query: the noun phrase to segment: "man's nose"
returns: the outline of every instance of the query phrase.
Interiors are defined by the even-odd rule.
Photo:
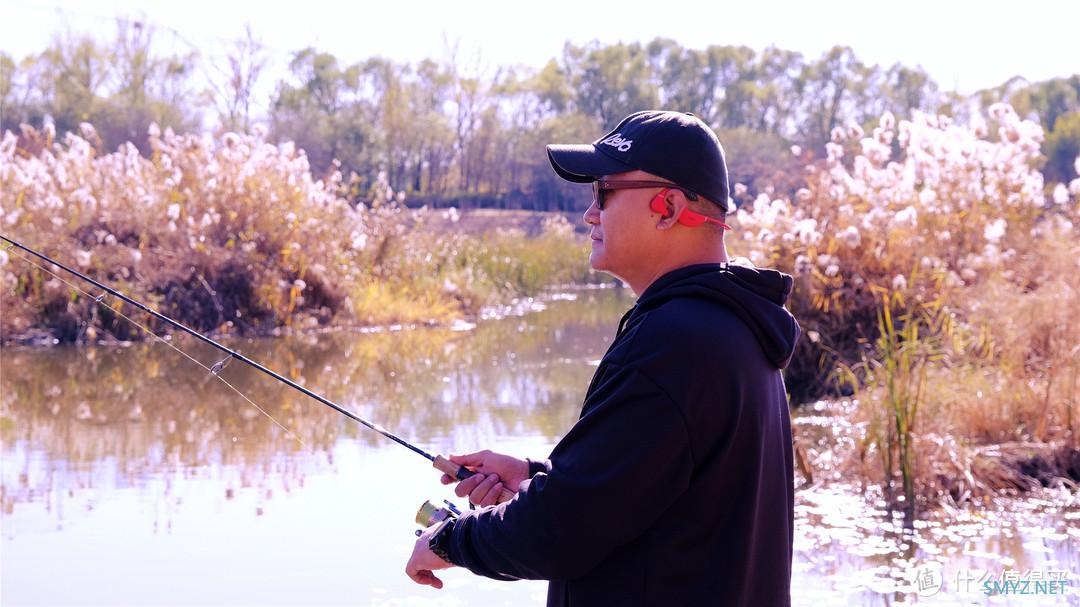
[[[583,215],[583,221],[588,225],[595,225],[599,223],[600,211],[594,199]]]

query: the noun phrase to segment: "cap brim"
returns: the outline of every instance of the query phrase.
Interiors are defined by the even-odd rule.
[[[555,172],[565,180],[577,183],[591,183],[601,176],[626,172],[634,170],[631,166],[610,157],[597,150],[596,146],[589,144],[553,144],[546,147],[549,160]]]

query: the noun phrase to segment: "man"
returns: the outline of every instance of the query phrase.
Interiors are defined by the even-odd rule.
[[[455,492],[484,507],[425,531],[416,544],[406,572],[418,583],[443,586],[432,571],[457,565],[493,579],[550,579],[548,605],[729,605],[763,607],[789,605],[793,514],[792,439],[782,369],[790,359],[800,331],[783,305],[793,285],[790,275],[730,263],[723,240],[726,214],[733,211],[723,150],[713,131],[693,115],[664,111],[635,112],[592,145],[548,145],[549,161],[564,180],[593,184],[593,200],[583,219],[591,228],[591,266],[623,279],[640,297],[624,318],[588,389],[580,417],[543,464],[485,451],[451,459],[480,473],[458,484]],[[504,485],[518,492],[511,501],[493,505]]]

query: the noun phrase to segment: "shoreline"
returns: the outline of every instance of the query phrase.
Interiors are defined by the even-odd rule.
[[[236,337],[252,339],[344,333],[368,334],[422,329],[445,328],[454,331],[469,331],[481,321],[524,315],[544,309],[533,309],[533,305],[555,301],[566,295],[586,291],[624,288],[617,283],[608,281],[599,283],[574,283],[551,286],[534,296],[514,297],[509,303],[482,306],[476,313],[467,313],[458,318],[442,321],[432,319],[425,322],[360,324],[332,324],[309,327],[278,326],[266,331],[239,333],[235,332],[207,331],[200,333],[214,340]],[[36,337],[25,334],[9,338],[5,336],[0,341],[0,348],[15,351],[41,350],[64,345],[78,347],[117,347],[124,348],[151,341],[152,337],[136,340],[99,339],[63,344],[57,337],[43,335]],[[176,331],[172,330],[156,337],[167,341],[171,340]]]

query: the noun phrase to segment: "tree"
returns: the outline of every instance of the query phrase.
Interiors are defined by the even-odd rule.
[[[0,52],[0,116],[4,114],[4,109],[10,105],[14,90],[14,84],[16,66],[14,61],[8,53]]]
[[[657,89],[651,83],[652,78],[648,68],[648,55],[639,43],[602,46],[595,43],[589,47],[576,47],[568,44],[564,50],[564,57],[571,79],[575,105],[578,110],[594,119],[597,124],[609,128],[622,118],[633,111],[657,107],[658,102]]]
[[[218,121],[221,128],[231,131],[250,133],[252,125],[252,108],[256,86],[269,58],[262,42],[256,38],[249,23],[245,28],[245,35],[235,40],[222,59],[214,62],[215,77],[210,79],[211,93],[218,110]]]
[[[1075,168],[1075,163],[1080,154],[1080,111],[1075,111],[1058,117],[1044,144],[1044,150],[1047,158],[1043,170],[1045,178],[1048,182],[1068,183],[1078,177]]]
[[[481,57],[477,54],[469,59],[464,59],[456,45],[448,50],[448,70],[451,76],[451,93],[449,105],[452,109],[451,122],[456,137],[455,146],[458,175],[457,189],[464,192],[477,192],[478,173],[481,169],[481,160],[485,149],[476,146],[480,140],[474,136],[481,123],[482,117],[495,101],[490,91],[489,82],[499,80],[499,73],[489,80],[483,73]]]
[[[411,189],[415,192],[445,193],[449,187],[448,178],[453,160],[453,133],[444,109],[449,101],[453,84],[453,76],[449,69],[435,61],[428,59],[420,62],[416,70],[415,93],[412,97],[414,124],[418,132],[417,162],[415,166]]]
[[[755,77],[755,52],[747,47],[711,46],[706,49],[708,67],[703,77],[716,110],[704,114],[706,121],[715,128],[725,128],[730,129],[749,126],[753,119],[757,83]]]
[[[124,142],[133,142],[144,154],[149,152],[147,131],[150,123],[185,131],[198,130],[201,123],[198,104],[190,101],[195,98],[190,80],[199,56],[193,51],[185,55],[160,55],[155,52],[155,28],[142,22],[118,19],[115,39],[106,56],[112,64],[114,85],[103,109],[94,122],[108,149],[112,149]]]
[[[553,58],[528,82],[528,88],[534,92],[539,102],[541,111],[548,118],[571,111],[572,97],[571,88],[567,71],[559,66]]]
[[[20,123],[32,121],[29,114],[31,104],[29,98],[32,89],[24,82],[27,69],[21,68],[10,55],[0,52],[0,132],[8,130],[17,130]],[[32,59],[23,60],[23,66]]]
[[[1080,111],[1080,74],[1067,78],[1058,78],[1030,85],[1018,90],[1007,98],[1020,115],[1027,115],[1039,119],[1045,131],[1049,132],[1055,129],[1058,118],[1070,112]]]
[[[107,110],[106,95],[106,85],[115,75],[114,58],[112,53],[89,36],[76,37],[70,34],[55,37],[49,48],[39,56],[38,65],[43,69],[36,74],[34,86],[39,89],[47,107],[44,112],[51,116],[58,132],[75,130],[81,122],[100,122],[103,114]]]
[[[745,126],[764,133],[790,138],[796,135],[793,121],[798,101],[797,89],[799,76],[803,69],[803,59],[800,53],[769,47],[760,56],[752,71],[754,86],[748,100],[748,108],[745,112],[746,122]]]
[[[309,162],[316,173],[328,171],[335,159],[341,161],[343,170],[351,170],[364,175],[374,170],[364,150],[373,137],[365,117],[371,114],[370,104],[360,90],[363,67],[359,65],[341,67],[334,56],[309,47],[296,53],[289,66],[293,81],[280,81],[271,109],[270,120],[272,136],[280,140],[290,140],[306,152]]]
[[[56,35],[44,52],[26,58],[15,68],[9,62],[4,70],[7,90],[4,94],[3,128],[17,128],[19,122],[35,124],[52,121],[58,133],[76,130],[81,122],[92,122],[108,150],[128,141],[134,142],[143,152],[148,152],[147,132],[150,122],[180,130],[198,130],[200,123],[197,104],[191,101],[190,75],[197,61],[197,55],[167,56],[154,54],[154,29],[137,22],[118,20],[114,40],[105,43],[89,35],[75,35],[69,32]]]
[[[870,91],[870,98],[879,101],[875,104],[874,115],[879,116],[887,110],[898,117],[910,117],[915,110],[930,113],[936,112],[941,104],[937,85],[921,67],[909,68],[898,63],[892,66],[885,73],[879,89]]]
[[[865,106],[865,93],[872,70],[860,62],[849,47],[835,46],[820,59],[807,65],[800,77],[796,91],[803,100],[797,119],[803,126],[800,139],[806,144],[816,148],[822,147],[829,141],[833,127],[861,122],[860,108]]]

